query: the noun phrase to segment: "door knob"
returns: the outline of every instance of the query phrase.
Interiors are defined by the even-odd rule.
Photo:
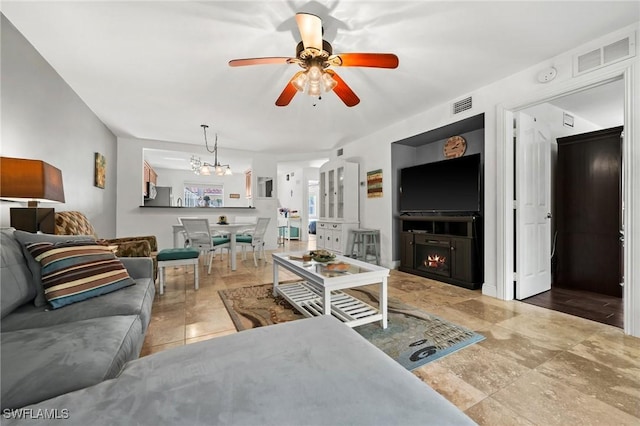
[[[546,216],[547,220],[548,219],[552,218],[552,213],[550,212],[548,212]]]

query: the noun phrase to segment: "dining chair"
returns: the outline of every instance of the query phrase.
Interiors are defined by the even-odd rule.
[[[179,233],[182,235],[184,243],[183,245],[186,249],[189,245],[189,242],[186,231],[184,229]],[[182,219],[196,219],[199,217],[195,216],[192,216],[188,217],[178,217],[178,223],[182,225]]]
[[[240,221],[245,222],[249,224],[246,228],[239,229],[236,234],[241,235],[239,234],[246,235],[252,235],[255,229],[255,224],[257,224],[257,217],[255,216],[243,216]]]
[[[236,235],[236,245],[242,247],[243,259],[246,259],[246,251],[247,247],[251,247],[253,251],[253,257],[255,266],[257,267],[256,248],[258,248],[258,256],[261,260],[264,256],[264,236],[271,218],[258,218],[254,230],[249,234],[240,234]]]
[[[210,274],[215,251],[218,249],[226,248],[230,251],[230,240],[228,236],[216,236],[212,235],[208,219],[206,218],[180,218],[181,223],[187,235],[188,246],[199,249],[202,252],[208,253],[207,260],[208,270],[208,274]]]

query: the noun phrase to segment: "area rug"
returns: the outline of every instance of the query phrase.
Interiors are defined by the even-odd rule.
[[[408,370],[412,370],[484,339],[482,335],[406,304],[394,298],[388,298],[388,328],[383,330],[378,322],[355,327],[356,331]],[[298,313],[284,298],[272,296],[272,284],[262,285],[219,291],[220,296],[238,331],[305,318],[302,314]],[[346,292],[373,306],[378,306],[377,294],[364,289],[350,289]]]

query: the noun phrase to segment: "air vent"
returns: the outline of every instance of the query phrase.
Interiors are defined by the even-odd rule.
[[[468,97],[466,98],[461,100],[454,103],[453,102],[452,109],[452,113],[455,114],[461,113],[461,112],[469,110],[472,108],[472,97]]]
[[[337,156],[342,156],[343,154],[343,148],[341,148],[337,150]]]
[[[578,57],[578,73],[582,73],[592,69],[597,68],[601,66],[601,50],[597,49],[587,53]]]
[[[625,37],[614,42],[575,56],[574,59],[574,76],[575,76],[601,68],[622,60],[630,58],[635,56],[635,31]]]

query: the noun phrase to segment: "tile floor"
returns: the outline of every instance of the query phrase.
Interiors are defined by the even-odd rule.
[[[503,301],[482,295],[479,290],[473,291],[392,270],[389,282],[389,295],[483,334],[487,339],[415,370],[415,374],[482,425],[640,425],[640,339],[624,335],[621,329],[516,301]],[[211,275],[207,275],[205,266],[200,266],[200,290],[193,290],[193,271],[188,268],[173,268],[167,271],[167,284],[164,296],[156,295],[150,324],[142,352],[142,357],[162,350],[237,332],[218,295],[217,290],[272,282],[272,264],[268,258],[255,267],[250,255],[247,260],[239,261],[237,271],[231,272],[225,255],[216,257]],[[291,241],[277,251],[302,250],[307,249],[306,243]],[[281,277],[287,278],[288,271],[280,271]]]

